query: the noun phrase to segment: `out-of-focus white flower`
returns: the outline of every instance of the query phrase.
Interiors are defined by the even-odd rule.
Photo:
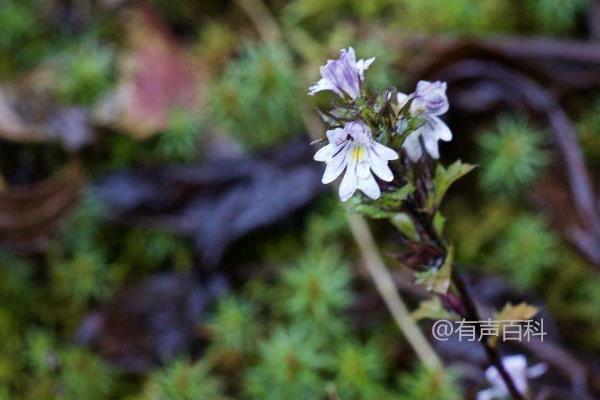
[[[422,155],[422,147],[419,139],[422,138],[426,151],[435,159],[439,158],[438,140],[449,141],[453,138],[449,127],[438,117],[448,111],[449,105],[446,93],[446,83],[438,81],[434,82],[424,81],[419,81],[415,92],[409,95],[402,93],[398,93],[397,100],[400,107],[403,107],[407,101],[412,100],[410,107],[411,116],[420,118],[423,122],[423,125],[410,134],[405,140],[403,147],[412,161],[417,161]]]
[[[527,361],[524,355],[510,355],[502,358],[502,362],[507,372],[511,377],[518,391],[525,396],[529,390],[528,379],[537,377],[545,373],[548,368],[546,364],[541,363],[529,368],[527,366]],[[490,366],[485,373],[487,380],[492,384],[491,388],[479,392],[477,396],[477,400],[487,400],[500,399],[510,395],[508,390],[501,376],[496,367]]]
[[[342,97],[348,96],[353,100],[357,98],[360,93],[360,87],[361,83],[364,79],[364,72],[376,58],[371,58],[367,60],[362,60],[356,61],[356,56],[353,48],[341,49],[339,59],[335,60],[328,60],[327,64],[320,67],[321,79],[309,88],[309,95],[313,95],[320,91],[329,90],[333,91]]]
[[[381,192],[379,186],[374,177],[373,173],[383,180],[388,182],[393,180],[393,175],[388,165],[388,161],[398,159],[398,154],[393,150],[373,140],[369,129],[362,121],[353,121],[348,123],[342,128],[338,128],[326,131],[329,143],[315,153],[314,160],[326,163],[326,168],[321,181],[325,184],[331,183],[346,169],[345,173],[339,188],[339,196],[342,201],[348,200],[358,189],[372,199],[380,198]]]

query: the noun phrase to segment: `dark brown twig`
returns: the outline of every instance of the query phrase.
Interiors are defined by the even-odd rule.
[[[486,340],[482,340],[481,342],[488,358],[498,371],[504,382],[512,398],[516,400],[522,400],[525,398],[518,390],[511,376],[506,370],[499,354],[496,348],[491,346]],[[466,311],[466,318],[471,321],[477,321],[481,320],[479,313],[474,302],[462,277],[453,270],[452,280],[460,296]],[[480,329],[480,325],[476,325],[476,329]]]
[[[434,228],[432,222],[432,216],[419,211],[423,209],[414,198],[408,200],[404,205],[412,215],[415,223],[427,236],[422,239],[430,241],[442,250],[445,258],[448,254],[447,246]],[[464,281],[456,269],[452,269],[451,280],[457,290],[459,297],[460,308],[464,310],[464,317],[470,321],[480,321],[481,319],[475,303],[468,290]],[[497,348],[491,346],[487,341],[483,340],[481,343],[491,364],[495,366],[504,382],[507,389],[511,396],[515,400],[524,400],[523,396],[518,390],[512,378],[505,369],[499,354]],[[425,184],[423,182],[431,179],[430,175],[421,171],[417,178],[416,184]],[[425,165],[420,165],[420,167],[427,169]],[[476,329],[479,330],[480,326],[476,324]]]

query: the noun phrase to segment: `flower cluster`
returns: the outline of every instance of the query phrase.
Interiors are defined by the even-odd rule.
[[[462,279],[453,268],[453,248],[443,237],[444,217],[440,212],[440,204],[451,185],[475,167],[458,160],[446,167],[437,161],[440,155],[438,142],[452,140],[452,132],[440,117],[449,110],[446,82],[419,81],[413,93],[401,93],[392,88],[379,95],[370,94],[365,85],[364,73],[375,59],[357,60],[353,48],[341,51],[339,59],[329,61],[321,69],[321,79],[308,90],[311,95],[321,91],[333,91],[343,100],[334,109],[320,114],[330,128],[326,133],[328,143],[316,152],[313,159],[327,164],[321,181],[327,185],[343,175],[339,188],[339,196],[342,201],[348,201],[358,189],[374,202],[361,199],[351,204],[351,210],[376,219],[386,219],[399,230],[401,235],[400,250],[395,257],[406,267],[414,271],[415,283],[438,296],[421,304],[417,312],[423,317],[438,319],[458,314],[465,320],[480,320],[477,310],[472,310],[467,305],[473,301]],[[543,374],[547,367],[543,364],[528,368],[526,357],[515,355],[501,359],[497,349],[487,341],[482,341],[492,364],[484,374],[492,386],[478,393],[477,400],[493,400],[512,396],[515,400],[527,396],[529,391],[528,380]],[[538,308],[523,303],[517,306],[506,306],[501,312],[513,316],[523,314],[533,316]],[[389,275],[390,285],[395,284]]]
[[[367,94],[364,87],[364,72],[373,62],[375,58],[356,60],[354,48],[342,49],[338,60],[330,60],[320,69],[321,79],[308,89],[310,95],[323,91],[332,91],[343,99],[344,105],[332,111],[334,126],[326,132],[329,143],[315,153],[314,160],[327,163],[322,181],[325,185],[332,182],[345,171],[339,189],[339,196],[342,201],[347,201],[358,189],[374,201],[381,196],[381,188],[374,176],[385,182],[393,182],[394,176],[388,162],[400,158],[397,150],[404,149],[407,156],[412,162],[417,162],[423,155],[423,148],[433,158],[439,158],[438,140],[449,141],[452,137],[451,131],[439,117],[449,109],[445,83],[422,81],[418,82],[415,92],[410,94],[396,93],[396,103],[388,107],[391,97],[387,92],[384,96],[385,107],[375,107],[376,101]],[[385,140],[386,144],[395,143],[390,136],[400,137],[404,139],[396,150],[380,143]],[[392,129],[381,129],[382,125],[377,120],[393,119]]]

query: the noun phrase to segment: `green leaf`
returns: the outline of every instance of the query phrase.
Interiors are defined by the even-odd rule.
[[[433,222],[433,227],[436,232],[439,236],[443,236],[443,230],[445,225],[446,219],[439,211],[434,215]]]
[[[438,269],[432,269],[425,271],[415,273],[416,283],[422,285],[426,290],[441,294],[446,294],[451,284],[451,278],[453,258],[453,248],[451,245],[448,249],[448,253],[442,266]]]
[[[403,201],[407,199],[407,197],[413,193],[415,189],[413,185],[409,183],[393,192],[384,192],[379,202],[386,206],[392,207],[396,207],[400,206]]]
[[[395,212],[387,211],[381,209],[376,206],[368,204],[359,204],[350,208],[355,212],[360,213],[371,218],[376,219],[384,219],[393,218],[396,214]]]
[[[383,193],[380,199],[366,203],[362,201],[359,197],[355,197],[350,201],[349,208],[353,211],[374,219],[392,219],[398,214],[397,210],[401,207],[402,203],[408,196],[414,192],[414,187],[410,184],[406,184],[406,185],[392,192],[387,192]]]
[[[413,319],[417,321],[424,319],[432,319],[436,320],[443,319],[447,320],[452,319],[456,319],[459,317],[457,315],[449,311],[444,308],[439,297],[435,296],[427,300],[422,301],[419,306],[412,314]]]
[[[458,160],[446,169],[440,164],[437,166],[434,179],[434,187],[433,192],[429,197],[427,201],[427,209],[430,211],[437,210],[447,191],[453,183],[474,169],[475,165],[465,164]]]
[[[415,241],[419,241],[419,236],[415,225],[413,221],[408,214],[404,213],[396,213],[391,219],[391,223],[402,233],[410,239]]]

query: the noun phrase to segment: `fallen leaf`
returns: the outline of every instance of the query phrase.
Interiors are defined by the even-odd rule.
[[[49,178],[40,182],[6,187],[4,191],[0,192],[0,242],[4,245],[20,251],[35,252],[43,251],[47,245],[48,239],[79,199],[80,193],[85,181],[84,173],[80,165],[75,161],[71,161],[61,170]]]
[[[199,340],[197,328],[205,316],[208,307],[218,297],[227,291],[228,285],[224,277],[217,275],[199,280],[190,276],[166,273],[150,277],[138,285],[125,289],[100,310],[90,314],[82,322],[76,334],[76,341],[80,344],[90,346],[101,354],[108,360],[128,372],[140,374],[160,363],[164,363],[183,352],[189,353],[195,343]]]
[[[99,123],[116,127],[138,138],[146,138],[166,128],[171,114],[176,110],[197,111],[200,105],[199,100],[201,78],[198,68],[183,50],[156,13],[149,8],[140,7],[133,10],[127,17],[127,39],[131,50],[121,58],[121,76],[116,90],[110,94],[99,104],[94,113],[95,118]]]
[[[98,199],[105,203],[105,209],[109,211],[107,217],[116,222],[145,227],[169,230],[191,237],[206,266],[215,266],[230,243],[255,229],[269,225],[306,205],[319,193],[326,188],[320,181],[321,170],[311,159],[308,146],[302,142],[293,142],[286,147],[277,149],[270,155],[259,158],[240,157],[236,159],[211,160],[201,165],[184,165],[155,168],[141,168],[122,171],[106,176],[95,183],[94,190]]]

